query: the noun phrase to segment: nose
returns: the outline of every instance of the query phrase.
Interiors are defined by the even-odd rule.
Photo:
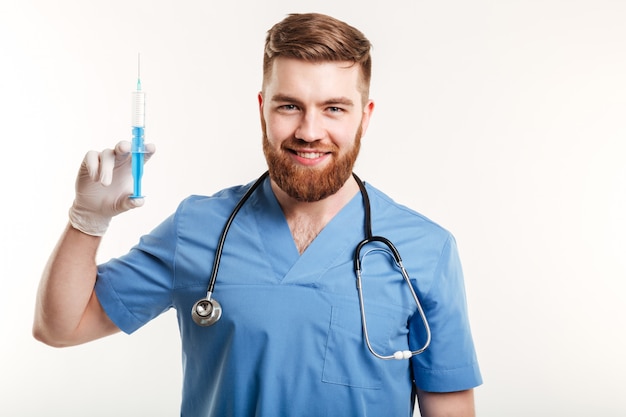
[[[324,130],[322,116],[312,111],[303,113],[295,133],[296,138],[308,142],[314,142],[323,139],[324,135]]]

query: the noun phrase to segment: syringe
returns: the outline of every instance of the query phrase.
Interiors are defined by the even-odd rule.
[[[141,190],[141,182],[143,171],[145,149],[144,142],[145,114],[145,93],[141,91],[140,70],[140,56],[138,56],[138,74],[136,91],[132,92],[132,143],[131,147],[132,163],[132,173],[134,184],[133,194],[129,198],[143,198]]]

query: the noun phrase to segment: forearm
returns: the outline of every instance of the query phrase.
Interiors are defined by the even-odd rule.
[[[96,260],[96,254],[101,238],[85,234],[68,225],[61,237],[48,262],[42,276],[37,296],[33,328],[34,337],[45,343],[55,346],[65,346],[84,342],[84,335],[80,335],[81,324],[97,300],[92,300],[97,272]]]
[[[468,390],[456,392],[440,393],[426,392],[418,389],[418,398],[421,416],[424,417],[475,417],[475,410],[473,390]]]

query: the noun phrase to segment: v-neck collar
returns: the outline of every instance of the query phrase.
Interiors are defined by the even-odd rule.
[[[269,179],[266,179],[256,194],[256,198],[251,201],[262,238],[263,249],[278,282],[283,283],[303,284],[314,285],[324,273],[336,263],[338,258],[346,258],[346,251],[350,251],[349,258],[350,260],[356,243],[363,238],[364,230],[363,203],[361,193],[357,193],[330,221],[302,254],[298,252],[285,216],[272,190]]]

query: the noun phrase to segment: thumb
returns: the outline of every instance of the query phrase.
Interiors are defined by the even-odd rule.
[[[147,143],[145,146],[144,162],[147,162],[153,155],[156,151],[156,146],[152,143]]]

